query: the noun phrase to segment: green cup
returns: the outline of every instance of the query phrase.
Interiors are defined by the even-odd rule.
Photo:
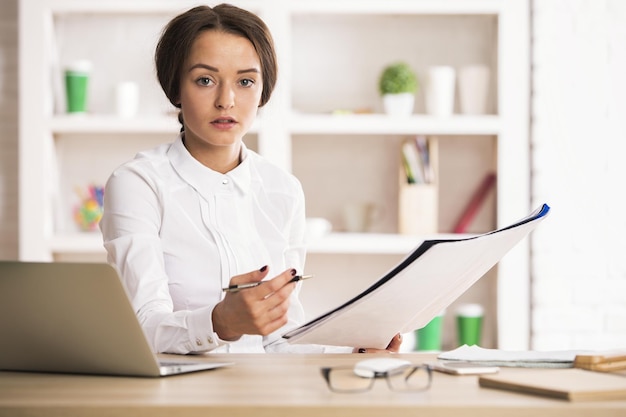
[[[439,315],[431,320],[426,326],[416,331],[417,337],[416,350],[421,351],[430,351],[441,350],[442,342],[442,333],[443,315]]]
[[[484,310],[482,306],[478,304],[467,304],[459,307],[456,311],[457,333],[459,345],[466,345],[470,346],[475,345],[480,345],[482,329],[482,323],[484,314]]]
[[[67,113],[85,113],[87,110],[87,93],[89,76],[91,69],[91,63],[88,61],[83,60],[75,62],[66,68],[65,73],[66,98],[67,102]]]

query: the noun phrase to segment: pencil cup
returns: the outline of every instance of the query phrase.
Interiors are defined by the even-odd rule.
[[[417,335],[416,339],[417,341],[416,346],[416,350],[423,351],[432,351],[441,350],[442,344],[443,313],[433,318],[433,319],[424,327],[416,331]]]
[[[459,345],[480,345],[483,318],[484,314],[484,310],[482,306],[478,304],[467,304],[459,307],[456,311],[457,333]]]
[[[87,110],[87,104],[88,82],[92,66],[90,61],[84,60],[80,60],[68,65],[65,70],[66,104],[67,113],[85,113]]]
[[[437,233],[438,225],[438,187],[434,184],[413,184],[401,183],[399,193],[399,202],[398,225],[399,233],[404,234],[432,234]]]

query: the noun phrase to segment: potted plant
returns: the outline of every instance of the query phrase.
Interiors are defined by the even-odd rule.
[[[391,115],[402,115],[407,116],[412,114],[418,85],[417,77],[415,73],[407,63],[403,62],[397,62],[385,67],[381,74],[379,81],[379,91],[383,99],[384,112]]]

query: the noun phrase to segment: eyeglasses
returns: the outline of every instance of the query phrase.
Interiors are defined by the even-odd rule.
[[[426,390],[430,387],[432,378],[432,369],[426,365],[409,365],[387,372],[368,371],[351,367],[325,367],[321,368],[321,372],[330,390],[337,393],[353,393],[364,392],[370,390],[374,384],[375,379],[380,378],[385,378],[389,389],[396,392],[417,392]]]

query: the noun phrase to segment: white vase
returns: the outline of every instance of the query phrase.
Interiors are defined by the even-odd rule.
[[[398,116],[410,116],[413,112],[414,105],[415,101],[415,96],[411,93],[401,93],[397,94],[385,94],[382,96],[383,100],[383,105],[385,113],[389,115]]]
[[[455,81],[455,68],[448,66],[436,66],[428,68],[425,86],[425,102],[427,114],[439,117],[447,117],[453,115],[454,105]]]

